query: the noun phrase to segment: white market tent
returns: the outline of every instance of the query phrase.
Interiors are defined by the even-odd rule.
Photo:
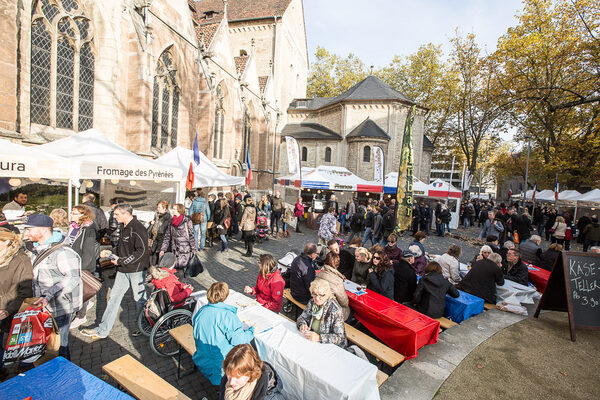
[[[581,201],[592,202],[596,202],[600,203],[600,189],[596,188],[582,195],[575,200]]]
[[[389,172],[385,177],[384,193],[389,194],[394,194],[397,192],[397,188],[398,172]],[[419,197],[426,197],[428,194],[428,185],[423,182],[417,178],[413,176],[413,195]]]
[[[342,191],[350,191],[382,193],[384,187],[379,183],[367,181],[355,175],[350,171],[344,167],[330,166],[319,166],[315,168],[302,167],[302,178],[298,174],[281,177],[275,181],[282,186],[292,186],[298,188],[303,188]]]
[[[538,201],[547,201],[551,202],[555,201],[555,195],[553,190],[545,189],[547,190],[543,190],[537,194],[535,200]]]
[[[449,198],[447,197],[462,199],[462,194],[461,190],[457,189],[451,185],[447,182],[440,179],[436,179],[435,181],[431,183],[428,187],[428,197],[445,198]]]
[[[217,187],[238,186],[245,185],[245,177],[232,176],[224,173],[216,166],[200,151],[200,162],[197,166],[194,162],[193,170],[194,174],[194,182],[193,187]],[[154,160],[160,164],[171,168],[178,169],[182,175],[182,179],[186,178],[189,168],[190,162],[193,161],[193,151],[179,146],[178,146],[166,154]]]
[[[582,194],[575,190],[564,190],[566,191],[559,192],[558,199],[559,200],[577,200],[577,198],[581,196],[581,195]]]

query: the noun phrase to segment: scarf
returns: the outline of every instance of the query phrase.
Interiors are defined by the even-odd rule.
[[[320,327],[321,321],[323,314],[324,308],[323,306],[319,306],[315,303],[313,303],[311,310],[312,315],[311,326],[311,330],[318,333],[320,332]]]
[[[233,389],[230,384],[229,379],[225,386],[225,397],[224,395],[225,400],[250,400],[252,397],[255,388],[258,381],[258,378],[253,381],[249,382],[238,390]]]
[[[172,225],[176,227],[178,227],[181,223],[183,220],[184,216],[185,215],[181,214],[178,216],[173,216],[172,221]]]

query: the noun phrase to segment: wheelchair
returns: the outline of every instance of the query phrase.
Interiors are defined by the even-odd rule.
[[[179,347],[177,343],[168,331],[179,326],[192,323],[192,314],[196,304],[196,299],[193,294],[181,302],[177,303],[173,303],[170,298],[167,291],[162,289],[152,291],[142,311],[138,317],[138,327],[141,333],[149,338],[150,346],[153,352],[160,356],[172,356],[178,353]]]

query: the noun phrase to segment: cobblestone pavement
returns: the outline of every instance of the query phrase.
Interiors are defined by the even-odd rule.
[[[81,335],[77,330],[71,330],[70,343],[72,361],[94,375],[113,383],[102,371],[102,366],[126,354],[130,354],[153,371],[193,399],[214,399],[218,398],[218,388],[213,386],[198,371],[176,381],[176,357],[159,357],[150,350],[149,340],[146,336],[132,337],[131,333],[137,329],[135,317],[135,306],[130,290],[121,302],[122,309],[108,338],[93,341],[89,338]],[[230,242],[230,252],[220,253],[220,243],[216,242],[214,247],[202,252],[200,256],[205,268],[204,272],[195,278],[186,280],[197,290],[206,288],[216,281],[226,281],[233,290],[242,291],[245,285],[254,285],[258,272],[257,258],[260,254],[271,253],[277,259],[282,257],[288,251],[299,253],[305,243],[316,240],[316,231],[305,229],[303,233],[291,233],[291,237],[284,239],[270,239],[260,244],[255,244],[255,258],[243,258],[244,248],[243,241],[235,240]],[[456,243],[463,247],[461,261],[468,262],[477,251],[476,247],[458,238],[432,236],[426,239],[425,248],[431,254],[443,254],[450,244]],[[88,311],[88,322],[83,326],[95,326],[94,321],[100,321],[105,307],[108,289],[113,283],[111,279],[106,279],[105,284],[94,301],[95,305]],[[182,357],[182,366],[188,369],[194,366],[190,356],[185,353]],[[399,239],[399,247],[405,249],[413,238],[404,237]],[[105,278],[113,272],[109,270],[104,272]]]

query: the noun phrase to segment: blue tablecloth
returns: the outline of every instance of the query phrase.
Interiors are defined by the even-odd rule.
[[[478,297],[459,290],[459,298],[453,298],[446,294],[446,303],[444,317],[448,318],[457,323],[459,323],[467,319],[472,316],[479,314],[484,311],[484,300]]]
[[[62,357],[58,357],[52,360],[0,384],[0,399],[5,400],[21,400],[31,396],[35,400],[66,400],[77,399],[86,400],[99,399],[122,400],[133,400],[133,398],[94,376]]]

